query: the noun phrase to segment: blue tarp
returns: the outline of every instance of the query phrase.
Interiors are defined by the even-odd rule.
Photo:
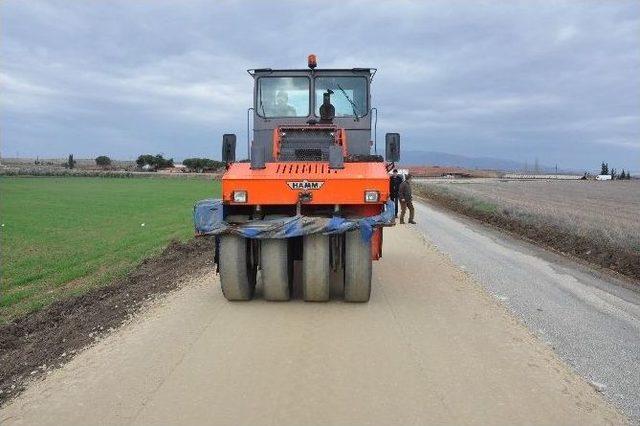
[[[362,239],[368,242],[371,238],[374,227],[389,226],[395,223],[395,213],[393,201],[385,203],[382,214],[362,218],[352,219],[335,216],[330,218],[304,216],[300,215],[275,219],[251,220],[241,224],[227,223],[224,219],[224,207],[221,199],[205,199],[196,203],[194,207],[193,219],[196,233],[203,235],[218,235],[228,233],[234,234],[248,238],[260,239],[265,238],[287,238],[319,233],[328,235],[342,233],[360,228]]]

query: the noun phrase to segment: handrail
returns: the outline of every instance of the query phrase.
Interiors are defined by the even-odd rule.
[[[373,107],[370,109],[370,113],[373,113],[375,110],[374,130],[374,153],[377,154],[377,128],[378,112],[377,108]]]
[[[251,149],[250,144],[251,146],[250,139],[250,112],[256,110],[252,107],[249,107],[247,111],[247,159],[251,160],[250,159],[251,155]]]

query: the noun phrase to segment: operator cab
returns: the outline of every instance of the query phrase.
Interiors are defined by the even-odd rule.
[[[305,134],[305,140],[313,145],[314,140],[322,137],[320,129],[329,126],[344,131],[348,142],[346,155],[367,155],[371,154],[372,138],[371,127],[372,123],[370,85],[376,69],[370,68],[335,69],[316,69],[315,55],[309,55],[309,69],[252,69],[247,72],[254,78],[253,133],[253,146],[264,151],[266,162],[279,161],[274,156],[274,130],[285,127],[291,127]],[[294,155],[289,161],[307,161],[312,158],[298,158]],[[326,160],[325,153],[321,151],[319,160]]]

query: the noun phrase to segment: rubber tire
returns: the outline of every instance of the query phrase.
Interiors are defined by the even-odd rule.
[[[256,277],[256,268],[249,266],[247,239],[234,235],[222,235],[220,239],[219,270],[221,286],[223,294],[228,301],[242,301],[251,300],[255,289]]]
[[[286,301],[290,299],[290,272],[288,250],[288,243],[287,239],[266,239],[261,241],[261,261],[263,289],[264,299],[270,301]]]
[[[346,302],[369,302],[371,291],[372,267],[371,242],[367,243],[363,241],[359,230],[346,232],[345,239],[345,269],[344,292],[344,298]]]
[[[330,298],[330,250],[329,237],[321,234],[312,234],[303,237],[303,255],[302,278],[302,284],[303,300],[313,302],[327,302]]]

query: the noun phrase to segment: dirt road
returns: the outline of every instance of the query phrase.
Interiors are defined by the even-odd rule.
[[[249,303],[228,303],[222,297],[216,277],[210,270],[194,278],[188,285],[153,304],[133,321],[31,387],[0,410],[0,425],[74,424],[345,424],[618,424],[626,422],[591,386],[571,372],[557,357],[490,296],[420,236],[415,227],[397,227],[386,232],[384,259],[374,265],[374,290],[369,304],[355,305],[338,302],[311,304],[300,301],[270,304],[258,299]]]

